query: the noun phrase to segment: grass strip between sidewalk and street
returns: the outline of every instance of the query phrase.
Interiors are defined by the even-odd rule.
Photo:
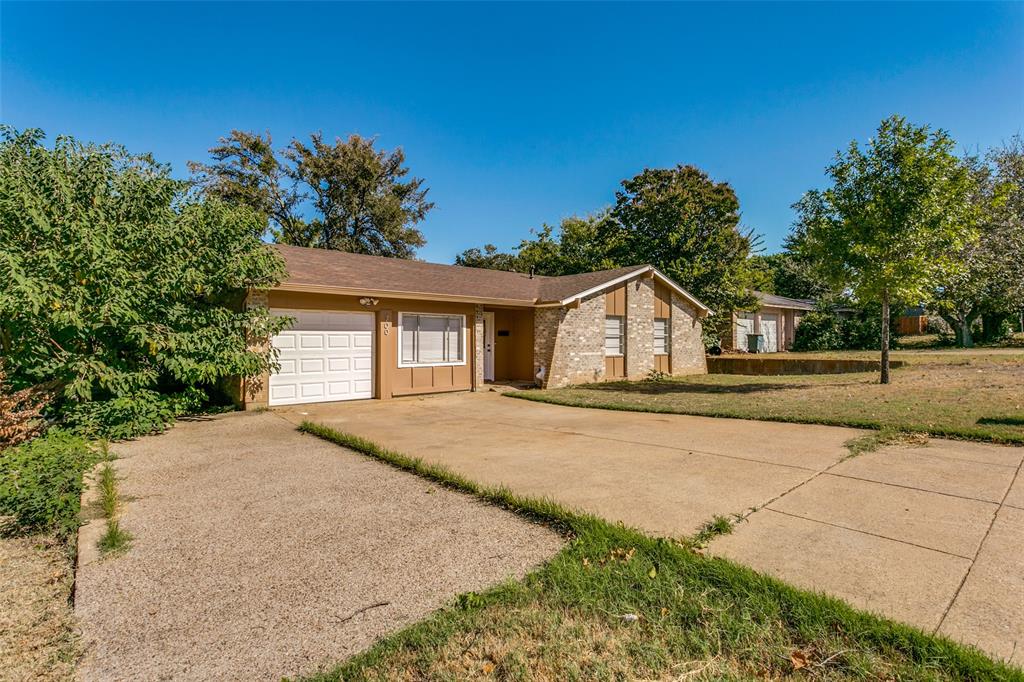
[[[837,599],[801,590],[732,562],[703,555],[702,547],[714,533],[729,532],[728,519],[710,521],[699,538],[684,540],[659,539],[543,499],[520,496],[507,489],[483,486],[450,470],[380,446],[371,441],[306,420],[299,429],[551,527],[568,539],[564,549],[521,580],[511,580],[484,592],[465,594],[424,620],[388,637],[333,669],[310,678],[318,680],[465,679],[625,679],[646,678],[703,680],[775,678],[798,672],[802,678],[823,679],[1024,680],[1024,671],[994,660],[973,648],[858,610]]]

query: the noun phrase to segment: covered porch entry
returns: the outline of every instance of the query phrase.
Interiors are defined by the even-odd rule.
[[[534,309],[524,308],[485,306],[483,313],[483,376],[485,383],[504,382],[532,382],[534,378]]]

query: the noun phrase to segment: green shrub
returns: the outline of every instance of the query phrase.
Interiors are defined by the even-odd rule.
[[[797,352],[812,351],[834,350],[843,347],[843,331],[840,318],[834,313],[822,311],[813,311],[804,316],[796,330],[792,349]]]
[[[162,394],[152,390],[140,390],[130,395],[111,398],[107,400],[73,404],[64,412],[63,421],[68,428],[91,438],[107,438],[113,440],[129,439],[166,430],[178,416],[198,412],[202,407],[207,396],[200,389],[190,388],[178,393]]]
[[[247,291],[271,288],[286,275],[282,256],[262,241],[267,218],[256,211],[201,196],[188,181],[173,178],[170,168],[147,155],[132,155],[120,146],[85,144],[61,135],[48,147],[40,130],[20,132],[0,124],[0,294],[0,351],[12,390],[43,384],[55,386],[56,414],[68,414],[71,423],[89,433],[109,433],[123,419],[118,438],[161,429],[180,411],[180,396],[154,397],[192,387],[211,387],[228,377],[258,377],[276,366],[271,346],[261,343],[288,324],[261,306],[242,306]]]
[[[842,317],[831,311],[813,311],[805,316],[796,330],[793,346],[793,351],[862,350],[880,350],[881,323],[880,312],[876,310],[868,310],[851,317]],[[892,329],[896,326],[895,317],[892,322]],[[892,333],[891,338],[895,340],[896,334]]]
[[[63,429],[51,429],[43,436],[0,452],[0,516],[6,517],[0,525],[0,533],[7,535],[41,532],[54,532],[61,537],[67,537],[78,528],[83,473],[105,456],[101,450],[89,444],[83,437]]]
[[[842,349],[849,350],[881,350],[881,322],[880,313],[873,315],[869,314],[859,317],[841,319],[842,338]],[[893,334],[890,338],[895,339],[897,335]]]

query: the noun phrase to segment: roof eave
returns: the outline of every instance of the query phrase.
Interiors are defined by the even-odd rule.
[[[337,295],[345,295],[384,298],[392,298],[426,300],[448,302],[455,302],[523,307],[533,307],[536,303],[531,300],[459,295],[428,292],[343,287],[298,283],[284,282],[273,288],[283,291]]]

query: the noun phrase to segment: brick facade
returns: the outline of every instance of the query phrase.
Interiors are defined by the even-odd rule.
[[[626,289],[626,348],[625,361],[627,378],[633,380],[644,378],[654,367],[653,341],[654,297],[653,278],[639,278],[628,283]]]
[[[605,372],[604,353],[604,332],[605,300],[602,292],[581,301],[577,307],[535,308],[534,327],[534,359],[535,371],[544,366],[545,374],[543,386],[554,388],[576,383],[603,381]]]
[[[578,307],[535,308],[534,327],[534,369],[545,368],[544,388],[553,388],[605,380],[604,321],[606,312],[604,292],[580,301]],[[629,379],[643,379],[654,367],[653,328],[655,304],[654,283],[653,279],[640,277],[627,283],[626,298],[626,371]],[[675,375],[706,373],[706,366],[701,323],[696,307],[674,292],[671,299],[670,335],[671,341],[671,373]]]
[[[483,387],[485,382],[484,377],[484,345],[485,341],[484,328],[484,309],[482,305],[476,305],[474,310],[473,333],[474,360],[472,390],[477,391]]]
[[[702,324],[696,308],[687,300],[673,292],[672,297],[671,324],[671,374],[676,375],[707,373],[705,350],[702,337]]]

